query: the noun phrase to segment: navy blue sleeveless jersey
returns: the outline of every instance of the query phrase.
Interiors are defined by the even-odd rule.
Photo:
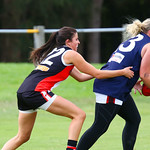
[[[17,93],[22,93],[30,91],[47,91],[47,90],[51,91],[54,87],[58,86],[59,83],[67,78],[70,74],[70,73],[74,66],[73,64],[65,64],[64,59],[63,61],[63,56],[68,50],[72,50],[70,48],[66,46],[61,46],[63,47],[56,48],[51,52],[50,52],[44,60],[34,69],[24,81],[18,90]]]
[[[99,93],[114,97],[123,101],[125,101],[127,96],[131,91],[131,90],[137,81],[139,77],[139,72],[141,61],[141,51],[144,45],[145,45],[148,43],[150,43],[150,37],[143,33],[141,33],[136,36],[120,44],[116,51],[113,53],[108,61],[101,69],[104,70],[115,70],[122,69],[129,66],[133,66],[134,76],[132,79],[128,79],[127,77],[123,76],[107,79],[95,79],[94,83],[94,87],[93,91],[97,93]]]

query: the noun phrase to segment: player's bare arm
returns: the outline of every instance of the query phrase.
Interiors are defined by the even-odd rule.
[[[133,67],[128,67],[124,69],[120,70],[112,70],[114,71],[102,70],[96,69],[96,68],[87,62],[85,60],[78,52],[74,51],[70,51],[68,52],[64,55],[64,59],[65,63],[70,64],[74,64],[78,70],[84,73],[89,74],[94,77],[100,79],[110,78],[118,76],[125,76],[129,78],[132,78],[134,74],[133,71],[129,70]]]
[[[71,72],[70,75],[75,79],[80,82],[86,81],[94,78],[94,77],[88,74],[82,73],[75,67],[74,67]]]
[[[141,55],[142,55],[142,59],[140,69],[140,77],[146,85],[150,88],[150,67],[149,69],[150,63],[150,43],[147,44],[143,47]]]

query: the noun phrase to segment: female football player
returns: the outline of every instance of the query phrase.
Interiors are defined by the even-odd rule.
[[[93,92],[94,90],[96,96],[95,119],[93,125],[85,132],[81,138],[77,147],[77,150],[89,150],[92,146],[98,139],[102,135],[106,132],[111,122],[117,114],[124,119],[126,123],[122,134],[123,150],[133,150],[135,143],[138,130],[141,118],[137,108],[130,93],[132,89],[136,83],[139,85],[137,81],[140,77],[145,84],[150,88],[150,17],[142,22],[138,19],[134,20],[131,24],[126,24],[126,30],[125,34],[128,39],[125,42],[121,43],[117,49],[112,55],[108,61],[107,64],[102,67],[102,70],[111,70],[122,69],[127,66],[133,66],[134,76],[131,80],[122,76],[108,79],[95,79],[94,83],[94,87]],[[141,89],[140,85],[138,89]]]
[[[56,87],[60,82],[65,80],[70,75],[75,79],[80,82],[89,80],[95,77],[101,79],[119,76],[125,76],[131,79],[134,75],[133,71],[129,70],[133,67],[128,67],[124,69],[118,70],[113,71],[99,70],[95,68],[84,60],[84,59],[77,51],[78,45],[80,44],[77,31],[73,28],[69,27],[62,27],[59,31],[52,33],[48,41],[44,45],[37,49],[32,51],[30,58],[36,66],[35,68],[24,81],[20,87],[17,92],[18,103],[19,115],[18,121],[19,125],[18,134],[7,142],[1,150],[14,150],[29,140],[35,121],[37,113],[37,109],[42,109],[54,114],[67,117],[71,119],[71,122],[69,128],[68,142],[67,146],[67,150],[72,150],[76,149],[76,145],[82,125],[85,119],[85,112],[69,101],[53,93],[52,89]]]

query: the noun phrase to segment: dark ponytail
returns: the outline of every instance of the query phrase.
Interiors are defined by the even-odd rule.
[[[47,54],[51,52],[54,47],[56,47],[56,37],[58,33],[59,32],[56,32],[52,33],[48,41],[43,45],[39,48],[35,49],[34,48],[30,55],[30,58],[28,59],[32,60],[35,65],[38,65],[47,55]]]
[[[76,32],[77,32],[76,29],[75,29],[71,27],[64,27],[59,30],[59,31],[52,33],[49,39],[44,45],[39,48],[36,49],[32,51],[30,56],[30,60],[32,60],[35,65],[38,65],[55,47],[59,47],[60,46],[65,45],[65,43],[67,39],[72,40],[73,37]]]

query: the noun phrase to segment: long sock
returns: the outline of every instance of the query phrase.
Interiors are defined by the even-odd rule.
[[[72,140],[68,140],[67,146],[66,150],[76,150],[77,141]]]

